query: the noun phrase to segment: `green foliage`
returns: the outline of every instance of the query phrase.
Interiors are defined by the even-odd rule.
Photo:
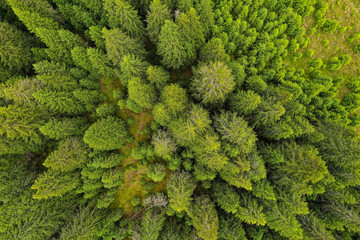
[[[88,159],[88,152],[85,143],[83,143],[81,138],[75,137],[77,138],[67,138],[61,141],[59,145],[58,149],[51,153],[45,160],[43,165],[54,170],[58,170],[66,172],[74,170],[78,168],[82,167],[82,165],[86,163]]]
[[[37,191],[36,192],[33,197],[35,199],[46,199],[54,197],[59,197],[73,190],[79,186],[80,182],[79,173],[73,172],[62,172],[50,169],[38,177],[34,184],[31,188]]]
[[[26,67],[27,68],[32,64],[33,59],[30,47],[32,45],[29,37],[11,25],[5,22],[0,22],[0,36],[1,34],[0,43],[0,61],[3,65],[12,70],[13,69],[20,70]]]
[[[186,90],[182,88],[177,84],[171,84],[166,86],[165,86],[162,91],[160,99],[165,104],[166,108],[167,111],[171,114],[175,114],[183,112],[185,110],[188,100],[187,93],[186,95]]]
[[[54,91],[48,90],[44,89],[46,90],[40,90],[33,94],[33,96],[39,103],[43,104],[46,108],[50,110],[61,114],[72,115],[84,113],[86,110],[84,106],[80,103],[80,101],[75,98],[72,93],[63,91]]]
[[[161,29],[157,51],[158,54],[162,57],[162,61],[165,66],[170,68],[177,69],[188,63],[194,59],[195,53],[194,46],[191,45],[191,43],[187,42],[184,36],[180,32],[180,27],[172,21],[168,20],[165,20],[164,24]]]
[[[40,132],[44,135],[57,140],[66,138],[66,137],[70,136],[74,136],[81,135],[84,131],[85,124],[87,121],[87,119],[82,117],[78,117],[74,118],[63,118],[61,119],[53,118],[48,122],[44,125],[39,128]]]
[[[218,62],[211,62],[207,64],[199,66],[195,71],[191,84],[195,97],[200,100],[205,104],[215,104],[224,102],[228,94],[234,90],[235,84],[234,78],[231,73],[231,70],[222,62],[216,61]]]
[[[145,57],[145,52],[143,44],[137,39],[134,39],[128,36],[123,32],[120,29],[116,28],[109,30],[105,28],[102,30],[103,36],[102,36],[105,40],[105,44],[108,58],[112,61],[115,66],[120,66],[121,60],[122,62],[123,57],[130,53],[140,57]]]
[[[170,79],[170,75],[163,67],[159,66],[149,66],[147,69],[146,73],[147,75],[147,80],[151,83],[155,85],[158,89],[162,89],[169,81]]]
[[[166,159],[170,158],[171,155],[175,152],[177,148],[176,144],[168,134],[166,131],[162,130],[158,130],[156,134],[153,135],[152,139],[152,143],[154,146],[154,150],[156,155]]]
[[[196,229],[197,233],[201,238],[209,240],[216,240],[218,237],[218,233],[219,225],[218,216],[217,212],[215,208],[215,204],[211,201],[209,197],[205,195],[200,196],[195,198],[194,203],[191,207],[190,214],[194,228]]]
[[[230,101],[231,101],[231,105],[235,111],[236,110],[239,114],[249,114],[256,110],[258,106],[261,102],[261,98],[258,94],[253,91],[249,90],[250,91],[238,91],[236,94],[232,95]]]
[[[194,190],[196,186],[192,177],[190,173],[186,172],[182,171],[184,172],[176,172],[172,173],[168,182],[167,183],[167,194],[169,198],[169,203],[171,208],[178,212],[185,211],[183,210],[188,211],[190,206],[191,206],[192,196]]]
[[[201,49],[200,54],[200,59],[204,61],[211,62],[219,61],[224,62],[229,62],[230,58],[231,57],[227,54],[222,41],[220,38],[212,38],[211,40],[207,42],[205,46]]]
[[[346,95],[345,95],[341,103],[349,112],[351,112],[359,108],[360,106],[360,96],[358,94],[354,93],[350,93]]]
[[[150,11],[149,11],[146,19],[148,24],[146,29],[151,41],[157,43],[159,42],[159,38],[161,31],[161,29],[165,22],[165,20],[171,20],[171,16],[168,7],[159,0],[152,0],[150,6]]]
[[[118,118],[112,116],[108,116],[99,120],[89,127],[86,131],[84,135],[84,142],[88,144],[92,148],[98,150],[110,150],[117,149],[123,147],[127,143],[131,142],[132,140],[127,131],[126,125],[124,121]]]
[[[197,49],[198,49],[205,43],[204,32],[202,25],[195,9],[194,8],[190,8],[188,12],[184,13],[182,13],[176,18],[176,22],[178,25],[182,34],[185,38],[186,41],[190,43]]]
[[[157,240],[165,221],[165,215],[164,211],[154,208],[152,208],[146,212],[141,222],[140,237],[140,239],[142,239]]]
[[[136,77],[133,77],[129,79],[128,88],[129,99],[135,103],[142,109],[144,109],[151,108],[154,104],[156,100],[156,93],[155,89],[152,85],[144,83],[140,78]]]
[[[112,28],[119,28],[130,36],[132,37],[141,38],[145,30],[140,17],[137,12],[127,1],[119,0],[108,0],[104,2],[104,10],[106,11],[109,22],[109,26]]]
[[[237,116],[237,113],[223,112],[215,118],[214,124],[217,131],[219,132],[222,139],[236,145],[240,152],[245,154],[251,152],[255,145],[257,139],[254,131],[249,127],[247,122],[241,117]]]
[[[166,175],[166,168],[163,164],[157,163],[152,164],[148,165],[147,176],[149,178],[156,182],[163,181]]]

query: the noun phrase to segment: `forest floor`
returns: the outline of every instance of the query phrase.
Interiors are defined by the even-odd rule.
[[[134,159],[131,154],[133,148],[140,142],[145,142],[150,140],[148,134],[144,133],[144,130],[149,127],[153,119],[151,110],[146,110],[140,113],[136,113],[126,109],[119,109],[117,116],[125,120],[131,118],[134,120],[130,127],[130,135],[136,140],[119,150],[125,157],[122,163],[122,167],[124,171],[124,180],[122,185],[120,185],[115,202],[119,207],[123,208],[126,216],[131,217],[137,214],[131,203],[132,199],[137,196],[143,200],[145,196],[144,184],[142,179],[146,178],[147,171],[146,166],[138,166],[138,159]],[[118,104],[117,103],[113,96],[113,91],[122,88],[120,81],[117,79],[101,78],[100,80],[101,92],[109,98],[108,102],[111,103]],[[166,187],[166,180],[161,182],[157,183],[152,191],[153,193],[163,191]]]
[[[335,77],[340,77],[344,79],[338,90],[338,97],[341,99],[350,91],[345,85],[347,81],[360,75],[360,55],[353,50],[355,46],[360,43],[360,38],[350,43],[347,39],[357,33],[360,33],[360,23],[358,20],[360,13],[360,8],[357,8],[359,5],[357,0],[327,0],[325,1],[328,5],[328,8],[325,14],[325,18],[339,21],[340,28],[332,33],[325,33],[319,29],[312,31],[316,24],[315,21],[311,15],[308,16],[304,24],[306,31],[305,37],[309,37],[310,41],[308,45],[298,51],[303,54],[302,58],[292,61],[291,59],[294,54],[290,55],[286,60],[288,66],[298,68],[308,68],[310,60],[322,58],[324,62],[322,72],[327,75]],[[343,54],[348,54],[352,58],[349,64],[342,66],[339,70],[333,71],[326,70],[326,62],[333,57],[337,57]],[[314,54],[310,57],[306,57],[306,51],[313,50]]]

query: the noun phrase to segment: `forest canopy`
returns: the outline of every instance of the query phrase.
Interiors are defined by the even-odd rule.
[[[0,0],[0,239],[116,240],[286,240],[351,240],[360,239],[360,44],[360,1],[298,0]]]

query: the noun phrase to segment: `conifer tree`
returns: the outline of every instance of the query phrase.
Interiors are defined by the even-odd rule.
[[[190,43],[197,49],[198,49],[205,43],[204,32],[202,25],[195,9],[194,8],[190,8],[188,12],[185,13],[181,13],[177,19],[176,18],[176,22],[178,25],[182,34],[186,40],[186,41]]]
[[[70,191],[74,190],[80,183],[80,177],[78,173],[74,172],[68,172],[64,173],[59,171],[52,170],[48,170],[38,177],[34,184],[31,188],[37,191],[36,192],[33,197],[35,199],[45,199],[62,196]]]
[[[84,107],[71,93],[62,91],[61,92],[48,90],[44,89],[46,90],[40,90],[33,94],[34,98],[40,103],[47,107],[49,110],[62,114],[71,115],[80,114],[85,112],[85,108]]]
[[[196,186],[192,177],[191,174],[183,171],[184,172],[178,172],[172,173],[169,180],[167,184],[167,194],[169,198],[169,203],[171,208],[178,212],[185,211],[183,210],[188,211],[191,204],[193,192]]]
[[[106,117],[108,118],[103,118],[99,120],[88,128],[84,136],[84,142],[88,144],[91,148],[99,150],[112,150],[117,149],[123,147],[127,143],[132,141],[132,140],[127,131],[126,125],[124,121],[118,118],[111,116]]]
[[[56,10],[45,0],[31,0],[27,1],[17,0],[8,0],[8,4],[9,3],[12,9],[19,19],[23,22],[30,32],[35,33],[37,28],[41,28],[54,29],[54,30],[59,29],[59,23],[61,19]]]
[[[165,105],[169,113],[174,115],[178,113],[180,113],[184,111],[187,105],[188,99],[185,89],[181,88],[178,84],[170,84],[165,87],[162,91],[160,99]]]
[[[192,222],[197,232],[198,236],[204,239],[209,240],[214,240],[218,239],[218,232],[219,226],[218,215],[214,204],[207,195],[202,195],[197,197],[196,197],[192,206],[189,214],[192,219]]]
[[[170,80],[170,75],[163,67],[159,66],[149,66],[147,69],[146,73],[147,75],[147,80],[151,83],[155,85],[159,90],[163,88]]]
[[[249,90],[250,91],[242,91],[240,90],[231,96],[231,106],[240,114],[244,114],[244,115],[252,113],[258,106],[261,102],[261,98],[258,94],[253,91]]]
[[[17,29],[11,25],[5,22],[0,22],[0,36],[1,34],[0,43],[0,60],[1,64],[7,67],[12,70],[13,69],[19,70],[24,68],[28,68],[33,61],[33,57],[31,51],[31,45],[30,38],[22,32]]]
[[[153,135],[152,139],[152,143],[154,146],[154,148],[155,154],[166,159],[170,158],[171,155],[175,152],[177,147],[176,144],[168,134],[166,131],[162,130],[158,130],[156,134]]]
[[[122,0],[106,0],[104,3],[104,9],[107,13],[109,21],[109,26],[112,28],[119,28],[130,36],[136,38],[141,38],[144,33],[144,27],[139,15],[137,11],[131,6],[129,2]]]
[[[179,26],[170,20],[166,20],[163,26],[162,25],[157,52],[162,58],[163,64],[167,67],[171,68],[178,69],[184,65],[192,61],[195,56],[195,51],[194,46],[192,46],[190,42],[188,42],[180,32]]]
[[[194,75],[192,79],[191,86],[193,90],[195,97],[200,100],[205,104],[210,104],[223,103],[230,92],[232,92],[235,86],[235,82],[230,70],[227,65],[222,62],[216,61],[218,62],[212,62],[200,66],[195,70]]]
[[[145,50],[143,44],[139,40],[131,38],[121,31],[120,29],[116,28],[108,30],[105,27],[102,31],[105,42],[106,49],[108,58],[112,61],[115,66],[119,66],[124,56],[128,54],[133,54],[141,58],[145,56]]]
[[[81,167],[85,163],[87,162],[88,158],[88,151],[86,146],[80,138],[76,137],[70,137],[60,141],[58,149],[51,153],[44,161],[43,165],[54,170],[59,170],[65,172],[74,170]]]
[[[75,136],[80,135],[84,132],[85,128],[85,124],[87,121],[87,119],[83,117],[78,117],[74,118],[60,118],[62,119],[54,118],[50,119],[47,123],[39,128],[40,132],[44,135],[57,140],[63,139],[69,136]]]
[[[146,109],[151,108],[156,100],[156,94],[155,89],[152,85],[144,83],[140,78],[136,77],[131,77],[128,84],[128,89],[129,99],[136,103],[141,109]]]
[[[159,38],[162,26],[164,25],[166,19],[167,20],[171,20],[171,17],[170,12],[168,8],[165,4],[162,4],[161,0],[153,0],[150,5],[150,11],[148,12],[147,19],[147,27],[146,29],[149,36],[152,42],[157,43],[159,42]]]

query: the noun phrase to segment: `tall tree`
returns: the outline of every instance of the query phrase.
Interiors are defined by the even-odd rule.
[[[46,158],[43,165],[47,167],[55,170],[66,171],[71,171],[81,167],[88,161],[88,150],[86,145],[81,138],[77,137],[70,137],[63,140],[59,143],[59,147]]]
[[[31,64],[33,60],[31,49],[31,41],[30,37],[24,34],[24,32],[20,31],[11,25],[5,22],[0,22],[0,62],[5,66],[11,69],[22,70],[20,69],[28,68]]]
[[[107,14],[109,21],[109,26],[112,28],[119,28],[128,34],[132,37],[141,38],[144,33],[144,26],[137,11],[131,6],[129,2],[122,0],[106,0],[104,3],[104,8]]]
[[[165,20],[171,20],[171,16],[170,12],[168,8],[165,4],[162,4],[161,0],[153,0],[150,5],[150,11],[148,12],[147,19],[147,27],[146,29],[148,34],[150,38],[154,43],[158,43],[161,30],[161,29],[165,22]]]
[[[129,136],[125,122],[119,118],[111,116],[106,117],[108,118],[103,118],[99,120],[88,128],[84,136],[84,142],[88,144],[92,148],[98,150],[112,150],[120,148],[126,145],[124,144],[132,141],[132,138]]]
[[[162,25],[157,52],[161,56],[164,65],[171,68],[178,69],[184,65],[190,62],[194,59],[195,55],[195,48],[191,44],[191,43],[187,41],[181,33],[179,26],[170,20],[166,20],[163,26]]]
[[[190,217],[192,218],[192,222],[197,232],[198,236],[204,239],[209,240],[214,240],[218,239],[218,232],[219,226],[218,215],[214,204],[207,195],[202,195],[197,197],[196,197],[189,213]]]
[[[193,192],[196,186],[192,177],[191,174],[183,171],[184,172],[176,172],[171,175],[169,180],[167,184],[167,190],[169,199],[169,203],[171,208],[178,212],[185,211],[183,210],[188,211],[191,204]]]
[[[205,104],[210,104],[223,103],[230,92],[232,92],[235,86],[235,81],[232,75],[230,70],[225,63],[217,61],[218,62],[211,62],[207,64],[204,64],[195,69],[194,75],[192,79],[191,85],[195,97],[200,100]]]
[[[132,38],[128,36],[123,32],[120,29],[116,28],[108,30],[105,27],[102,31],[105,42],[106,49],[108,58],[112,61],[115,66],[119,66],[122,59],[125,55],[129,54],[133,54],[141,58],[144,57],[146,52],[142,43],[137,39]]]

